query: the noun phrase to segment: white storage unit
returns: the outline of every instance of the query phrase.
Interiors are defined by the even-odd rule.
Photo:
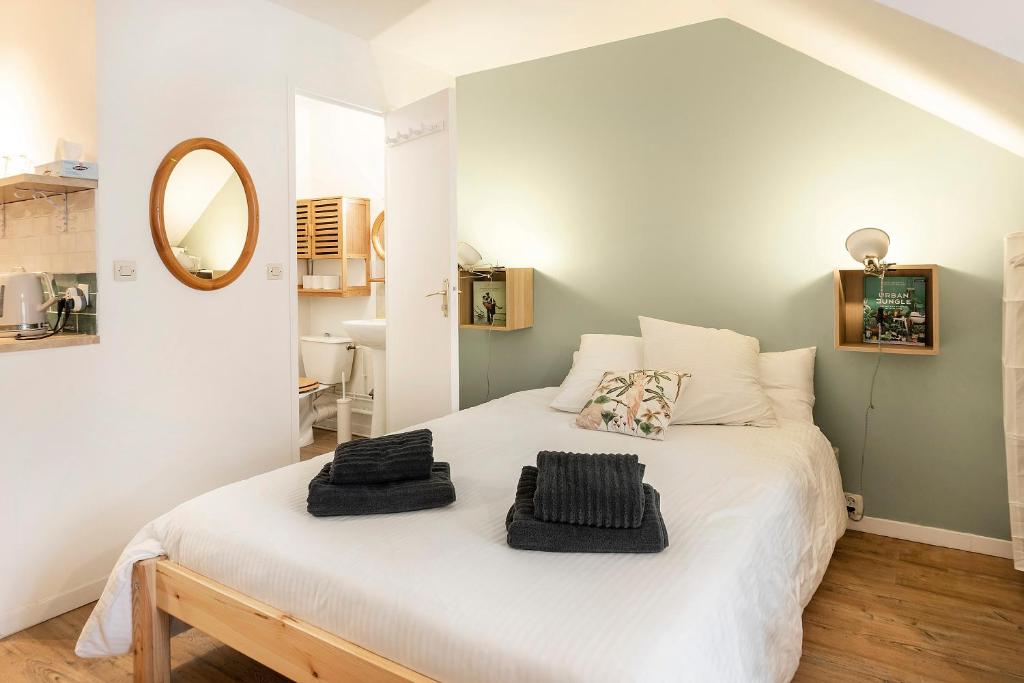
[[[1024,232],[1008,234],[1005,240],[1003,308],[1003,349],[1002,353],[1005,439],[1006,443],[1008,487],[1013,558],[1016,569],[1024,571]]]
[[[353,399],[352,407],[351,428],[353,435],[367,437],[371,436],[371,428],[373,409],[373,398],[367,395],[350,393],[349,397]]]

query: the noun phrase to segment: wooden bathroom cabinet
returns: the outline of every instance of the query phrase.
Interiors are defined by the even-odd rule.
[[[327,197],[298,200],[296,209],[297,259],[334,260],[340,263],[340,277],[341,287],[337,289],[299,289],[299,296],[338,297],[370,296],[371,269],[370,220],[370,200],[366,198],[348,197]],[[351,261],[361,261],[364,272],[363,285],[349,285]]]

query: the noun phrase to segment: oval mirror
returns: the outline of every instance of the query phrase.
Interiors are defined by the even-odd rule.
[[[374,251],[381,260],[385,260],[385,256],[384,233],[383,229],[385,220],[383,211],[381,211],[374,221],[371,230],[371,243]]]
[[[173,275],[184,284],[197,289],[212,290],[227,286],[245,270],[254,252],[259,227],[258,204],[252,179],[239,157],[223,143],[207,138],[194,138],[176,145],[163,159],[154,177],[150,200],[150,218],[152,235],[161,260]]]

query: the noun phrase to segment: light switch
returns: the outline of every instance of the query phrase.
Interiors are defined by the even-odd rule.
[[[267,280],[279,280],[283,279],[284,273],[284,268],[282,264],[276,263],[267,264]]]
[[[135,281],[137,273],[136,264],[134,261],[114,261],[114,279],[121,281]]]

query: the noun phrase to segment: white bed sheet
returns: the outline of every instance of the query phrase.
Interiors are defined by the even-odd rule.
[[[778,427],[672,426],[663,442],[581,430],[573,425],[574,416],[547,408],[556,389],[540,389],[516,394],[431,422],[437,459],[450,461],[459,499],[449,508],[373,517],[314,518],[305,512],[307,485],[329,454],[226,486],[187,502],[144,527],[125,549],[76,647],[80,656],[125,654],[130,648],[130,570],[134,561],[163,554],[202,574],[441,681],[782,681],[791,678],[799,663],[802,637],[801,612],[819,583],[846,519],[839,474],[829,442],[814,425],[785,420]],[[645,479],[659,490],[671,547],[655,555],[554,554],[513,550],[505,544],[504,522],[522,465],[533,463],[538,449],[637,453],[647,465]]]

